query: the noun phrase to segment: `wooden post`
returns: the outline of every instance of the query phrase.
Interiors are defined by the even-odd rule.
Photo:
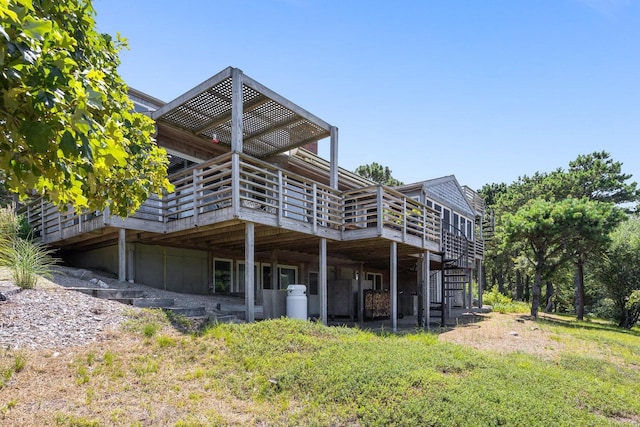
[[[255,311],[254,272],[254,224],[249,222],[245,223],[245,293],[246,315],[246,322],[255,322]]]
[[[243,153],[243,134],[242,136],[243,126],[243,76],[242,71],[236,68],[231,69],[232,87],[232,98],[231,147],[231,152]]]
[[[377,222],[377,233],[379,236],[382,235],[384,216],[383,205],[382,196],[383,198],[382,190],[382,186],[378,184],[376,191],[376,200]]]
[[[478,295],[478,308],[482,308],[483,304],[482,295],[484,291],[483,275],[483,271],[482,260],[478,260],[477,263],[477,273]]]
[[[106,206],[104,210],[103,211],[103,224],[106,226],[110,226],[111,224],[111,215],[109,206]]]
[[[317,235],[318,229],[318,225],[317,204],[317,186],[315,182],[312,185],[312,193],[313,191],[312,200],[312,232]]]
[[[240,206],[240,161],[238,153],[232,153],[231,159],[232,161],[232,177],[232,209],[234,217],[238,217]]]
[[[358,322],[364,322],[364,304],[363,283],[365,273],[364,270],[364,265],[365,264],[361,263],[359,268],[358,281],[358,305],[357,303],[358,311]]]
[[[119,229],[118,244],[118,280],[122,282],[126,281],[126,231],[123,227]]]
[[[429,330],[430,328],[430,311],[431,299],[430,290],[431,292],[430,279],[431,276],[430,271],[430,252],[426,252],[423,259],[424,263],[423,270],[425,287],[425,291],[423,294],[424,300],[424,318],[426,329]]]
[[[134,245],[135,244],[131,243],[128,246],[128,252],[127,250],[128,255],[127,264],[127,278],[128,282],[133,283],[134,283],[135,277],[135,266],[134,262],[135,252]]]
[[[448,305],[446,290],[445,285],[445,271],[443,267],[442,268],[440,273],[441,277],[441,303],[442,301],[441,308],[441,327],[445,326],[446,315],[445,310],[447,309]]]
[[[198,225],[199,214],[198,201],[200,194],[200,186],[198,176],[199,169],[194,169],[192,173],[192,194],[193,202],[192,200],[193,215],[194,225]]]
[[[397,294],[397,242],[393,241],[391,242],[390,259],[390,287],[391,309],[392,325],[392,329],[395,333],[397,330],[398,307]]]
[[[326,242],[326,238],[321,238],[319,248],[319,279],[318,277],[320,312],[320,318],[323,325],[327,325],[327,263]]]
[[[402,231],[402,241],[406,243],[407,227],[407,222],[408,218],[407,216],[406,201],[406,197],[402,197],[402,224],[403,222]]]
[[[334,126],[330,126],[330,131],[330,187],[334,189],[338,189],[338,132],[338,128]]]
[[[282,171],[278,168],[278,218],[277,220],[279,228],[282,224],[282,217],[284,214],[284,185]]]

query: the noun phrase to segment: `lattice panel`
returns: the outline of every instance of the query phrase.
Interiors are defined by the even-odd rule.
[[[322,128],[275,101],[267,98],[259,92],[243,84],[243,151],[256,157],[263,157],[288,150],[301,144],[311,142],[328,136],[328,132]],[[229,77],[168,112],[158,119],[174,126],[211,139],[216,138],[219,144],[230,146],[231,142],[232,78]]]

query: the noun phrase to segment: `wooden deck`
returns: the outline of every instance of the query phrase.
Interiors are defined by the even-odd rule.
[[[128,230],[127,240],[198,249],[222,248],[242,252],[244,243],[244,223],[249,222],[256,226],[256,250],[285,249],[291,251],[316,252],[318,237],[327,238],[332,251],[338,256],[355,260],[372,259],[388,259],[389,241],[398,242],[400,256],[430,251],[439,252],[442,246],[439,215],[433,210],[390,188],[378,185],[346,191],[340,191],[247,155],[228,153],[169,176],[176,189],[160,198],[154,194],[129,218],[121,218],[107,212],[76,212],[71,209],[61,212],[39,198],[22,207],[19,212],[25,215],[33,228],[34,236],[42,241],[58,247],[91,248],[111,244],[116,241],[119,228]]]

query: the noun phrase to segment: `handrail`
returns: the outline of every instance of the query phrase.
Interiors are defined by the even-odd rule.
[[[383,185],[376,185],[363,188],[345,191],[343,195],[344,199],[344,229],[376,227],[381,231],[385,229],[400,232],[402,240],[406,240],[410,236],[415,236],[423,239],[423,247],[426,241],[440,242],[440,213],[432,208],[412,199],[401,193]]]
[[[239,153],[228,153],[171,174],[168,179],[174,186],[174,191],[160,195],[152,194],[130,218],[156,224],[152,230],[163,230],[171,222],[173,231],[207,222],[223,220],[239,215],[258,221],[281,226],[318,234],[320,228],[342,231],[373,227],[380,234],[402,241],[421,239],[423,248],[428,242],[440,244],[442,240],[440,213],[389,187],[376,185],[344,191],[339,190],[261,160]],[[94,217],[103,216],[105,221],[91,222],[92,227],[110,225],[112,216],[106,212],[76,212],[71,209],[60,213],[50,204],[37,199],[22,207],[37,236],[46,242],[48,236],[58,240],[87,231],[83,225]],[[187,222],[175,222],[189,218]],[[143,223],[135,223],[136,228]]]

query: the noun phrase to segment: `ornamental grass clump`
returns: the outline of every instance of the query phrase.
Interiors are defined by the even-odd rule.
[[[45,246],[28,238],[21,237],[22,226],[19,217],[9,208],[0,209],[0,265],[11,269],[11,274],[14,285],[24,289],[33,289],[36,285],[39,276],[51,278],[51,268],[58,262],[53,256],[53,251]]]

